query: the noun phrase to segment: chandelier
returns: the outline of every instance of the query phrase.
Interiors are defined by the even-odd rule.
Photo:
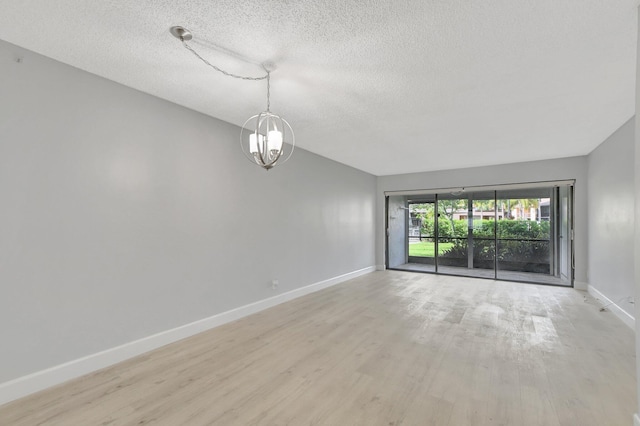
[[[292,155],[295,145],[295,139],[292,127],[284,118],[270,111],[270,74],[272,70],[271,66],[262,65],[265,75],[258,77],[248,77],[227,72],[212,64],[195,51],[187,42],[193,38],[192,33],[184,27],[175,26],[170,28],[170,33],[181,41],[184,47],[205,64],[224,75],[238,79],[255,81],[266,80],[267,84],[267,95],[266,110],[247,119],[241,128],[240,141],[242,152],[251,162],[260,166],[267,170],[271,169],[277,164],[281,164],[287,161]]]

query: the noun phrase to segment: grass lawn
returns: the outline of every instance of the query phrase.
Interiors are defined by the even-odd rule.
[[[424,241],[422,242],[413,244],[409,244],[409,256],[424,257],[435,257],[435,243],[433,242]],[[442,255],[442,253],[446,251],[453,246],[453,243],[439,243],[439,254]]]

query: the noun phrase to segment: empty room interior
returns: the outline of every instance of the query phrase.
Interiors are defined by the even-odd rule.
[[[640,425],[635,297],[640,286],[640,148],[635,112],[638,104],[638,0],[546,1],[312,1],[122,2],[33,0],[0,3],[0,425],[452,425]]]

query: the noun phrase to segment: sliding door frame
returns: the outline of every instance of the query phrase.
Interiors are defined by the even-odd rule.
[[[560,198],[560,186],[566,186],[568,191],[567,202],[568,237],[567,248],[569,252],[566,259],[569,276],[568,283],[558,284],[524,280],[518,280],[517,282],[566,287],[574,287],[575,263],[574,231],[575,211],[574,207],[575,185],[575,179],[566,181],[535,182],[520,184],[500,185],[460,188],[468,191],[467,208],[467,268],[474,260],[473,245],[473,193],[479,190],[485,192],[492,191],[494,207],[493,242],[493,278],[449,273],[444,275],[498,280],[503,281],[516,281],[512,279],[500,278],[498,274],[498,219],[499,215],[498,202],[498,192],[504,189],[535,188],[549,187],[551,191],[550,209],[549,216],[553,219],[549,244],[550,257],[549,261],[550,275],[555,276],[560,273],[560,262],[558,257],[561,252],[558,232],[561,225]],[[434,271],[411,271],[416,272],[440,274],[439,234],[439,193],[448,192],[458,188],[447,188],[440,190],[426,190],[421,194],[433,196],[434,211]],[[402,269],[389,267],[389,197],[395,193],[399,195],[420,195],[421,191],[391,191],[385,193],[385,258],[386,268],[392,270],[404,270]],[[406,257],[408,262],[409,244],[408,225],[408,203],[405,211],[406,231]]]

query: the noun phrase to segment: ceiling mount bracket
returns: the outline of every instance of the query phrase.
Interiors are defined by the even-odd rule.
[[[191,32],[187,29],[181,26],[174,26],[170,28],[170,33],[174,36],[182,41],[187,41],[192,40],[193,36]]]

